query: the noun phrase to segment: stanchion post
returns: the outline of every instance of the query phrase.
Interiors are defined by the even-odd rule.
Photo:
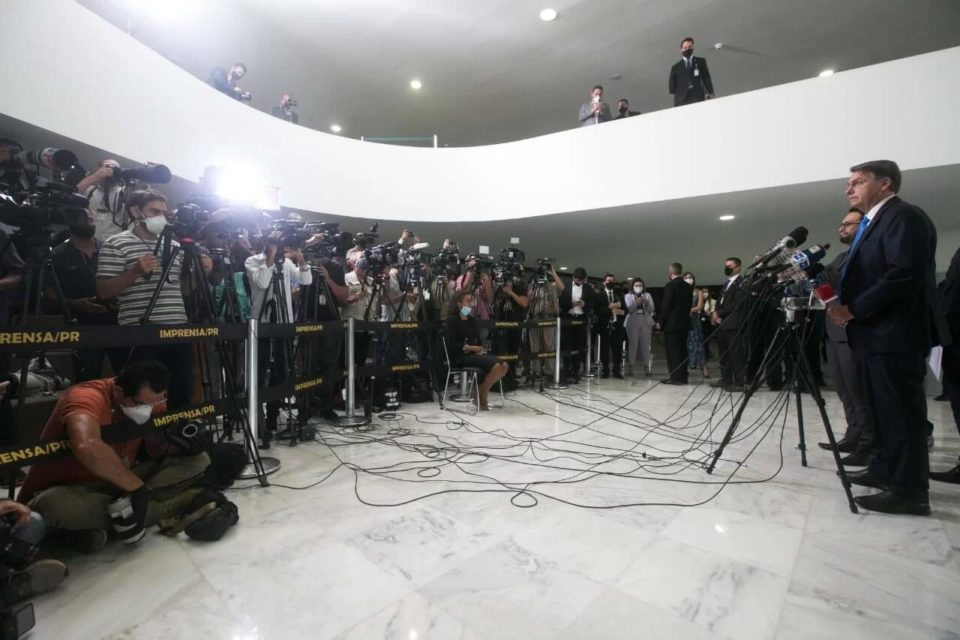
[[[586,353],[585,378],[595,378],[598,376],[593,371],[593,343],[592,324],[587,317],[584,321],[587,325],[585,347]]]
[[[252,317],[248,322],[248,328],[245,349],[247,408],[247,422],[249,426],[248,436],[246,442],[247,463],[238,475],[239,479],[248,479],[260,477],[264,485],[266,481],[261,477],[279,471],[281,464],[278,458],[259,456],[257,451],[260,414],[258,387],[259,383],[258,320]]]
[[[364,415],[357,415],[355,411],[355,386],[356,376],[355,353],[355,318],[348,318],[347,325],[346,357],[347,363],[346,415],[338,418],[336,422],[337,426],[348,427],[354,427],[368,424],[368,421]]]
[[[558,390],[567,389],[568,387],[562,383],[561,376],[561,364],[562,360],[561,351],[561,325],[562,321],[560,317],[556,317],[555,334],[554,381],[550,384],[546,386],[551,389]]]

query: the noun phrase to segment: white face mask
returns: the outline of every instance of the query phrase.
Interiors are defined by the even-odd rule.
[[[636,294],[641,294],[643,290],[643,287],[641,286],[635,286],[633,289]]]
[[[158,235],[163,232],[168,223],[166,217],[161,215],[162,216],[155,216],[144,219],[144,225],[147,231],[154,235]]]
[[[594,95],[592,98],[592,102],[595,103],[599,103],[601,98],[597,95]]]
[[[688,284],[692,286],[694,284],[694,280],[690,278],[685,278],[684,281]]]
[[[120,407],[125,416],[137,424],[142,425],[149,421],[153,410],[153,406],[146,404],[137,404],[132,407],[122,406]]]

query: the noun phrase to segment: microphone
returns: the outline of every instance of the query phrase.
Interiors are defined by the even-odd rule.
[[[777,243],[767,252],[748,267],[748,270],[765,265],[772,259],[779,255],[786,249],[791,249],[795,247],[799,244],[803,244],[806,240],[808,235],[808,231],[806,227],[801,226],[791,232]]]
[[[808,279],[814,267],[821,266],[817,273],[823,270],[822,265],[817,265],[825,256],[830,246],[829,243],[822,245],[813,245],[802,251],[797,251],[771,272],[769,277],[776,277],[782,281],[802,279]]]
[[[413,245],[410,249],[411,252],[421,251],[430,247],[430,244],[427,242],[421,242]]]

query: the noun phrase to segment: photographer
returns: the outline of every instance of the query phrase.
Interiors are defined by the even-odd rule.
[[[285,120],[294,124],[299,124],[298,114],[293,109],[293,107],[297,106],[297,102],[289,94],[285,93],[281,97],[279,105],[272,108],[272,116]]]
[[[565,289],[565,285],[555,270],[552,264],[541,259],[538,262],[538,270],[531,279],[528,286],[529,304],[527,318],[531,320],[544,321],[548,320],[555,321],[559,314],[560,308],[560,298]],[[531,353],[550,352],[556,350],[555,328],[543,326],[528,329],[528,336]],[[545,360],[539,359],[540,372],[543,376],[545,365]]]
[[[249,101],[252,97],[249,91],[245,91],[238,86],[238,82],[245,74],[247,70],[246,66],[239,62],[232,65],[229,71],[219,66],[213,70],[209,79],[209,84],[222,93],[238,100],[245,101]]]
[[[77,184],[76,191],[85,195],[89,200],[89,207],[95,216],[96,238],[99,242],[104,242],[110,237],[127,229],[130,223],[129,215],[125,208],[123,200],[123,185],[117,173],[120,168],[119,162],[112,159],[104,159],[97,170],[84,178]]]
[[[95,237],[94,215],[88,209],[86,225],[69,225],[70,238],[56,247],[52,255],[53,268],[58,280],[67,306],[81,325],[117,325],[118,308],[116,300],[102,300],[97,297],[97,286],[96,275],[101,244]],[[80,348],[74,353],[75,381],[80,382],[102,377],[103,359],[107,355],[115,372],[121,369],[126,359],[127,351],[123,347],[103,348]],[[49,301],[53,302],[58,312],[60,303],[56,291],[49,286],[45,293]]]
[[[489,273],[482,271],[480,260],[475,256],[469,256],[466,265],[467,269],[465,273],[458,277],[456,281],[456,292],[467,291],[473,295],[472,315],[480,320],[490,320],[492,316],[493,290],[492,280]],[[489,327],[479,327],[481,344],[486,344],[490,331]]]
[[[0,138],[0,192],[7,193],[13,193],[30,187],[20,164],[15,160],[15,156],[24,150],[22,146],[18,141],[7,138]],[[0,223],[0,227],[5,226]]]
[[[104,434],[124,429],[124,418],[141,425],[146,424],[152,416],[166,410],[165,399],[172,373],[159,362],[146,361],[128,365],[116,378],[94,380],[71,386],[59,399],[41,434],[43,441],[69,439],[72,456],[39,462],[30,467],[18,498],[44,517],[51,527],[65,531],[77,549],[91,554],[105,546],[109,530],[113,529],[125,544],[134,544],[143,538],[145,529],[183,501],[182,493],[201,479],[210,461],[206,452],[191,456],[159,458],[134,466],[143,437],[112,444],[104,442]],[[126,513],[117,513],[117,507],[125,507]],[[111,504],[116,517],[111,518]]]
[[[530,303],[526,285],[523,281],[523,264],[514,266],[502,263],[498,268],[497,288],[494,295],[494,317],[495,321],[523,322]],[[494,353],[502,355],[517,355],[521,349],[521,330],[512,328],[495,328],[492,341],[492,349]],[[516,388],[516,367],[511,367],[506,376],[505,389],[511,390]]]
[[[156,255],[158,239],[168,224],[166,196],[152,190],[141,190],[133,193],[128,201],[132,225],[129,229],[111,237],[103,244],[99,254],[97,276],[97,297],[103,300],[116,298],[119,306],[118,323],[122,325],[138,325],[143,321],[155,324],[178,324],[188,322],[180,285],[184,254],[178,254],[170,269],[167,279],[160,283],[159,277],[162,272],[161,258]],[[193,344],[171,344],[160,346],[139,346],[134,349],[128,361],[158,360],[175,373],[169,391],[169,406],[174,409],[190,406],[193,394],[194,367]],[[144,318],[154,292],[159,286],[159,296],[148,318]],[[176,241],[171,241],[171,246],[177,246]]]
[[[311,270],[304,257],[300,245],[302,241],[297,234],[282,230],[274,230],[265,237],[264,251],[247,259],[244,264],[251,290],[252,307],[251,314],[261,322],[278,323],[292,323],[295,319],[293,310],[292,285],[305,286],[311,285],[313,281]],[[258,341],[261,384],[269,387],[281,384],[285,381],[292,365],[288,357],[292,350],[283,339],[273,338]],[[262,436],[264,448],[268,448],[271,436],[276,430],[282,399],[266,403],[266,424]],[[282,278],[282,289],[278,284],[277,277]],[[277,269],[278,264],[282,267],[279,275]]]
[[[35,560],[38,546],[45,536],[47,527],[43,517],[22,504],[3,498],[0,502],[0,606],[5,607],[30,597],[48,592],[60,584],[67,576],[67,568],[62,562],[52,559]]]
[[[493,385],[505,375],[509,368],[506,363],[498,361],[496,357],[488,354],[480,338],[480,329],[477,319],[472,314],[472,295],[469,290],[459,290],[451,305],[451,312],[445,324],[445,338],[452,367],[475,367],[483,373],[483,378],[476,389],[478,404],[481,411],[489,411],[488,394]]]

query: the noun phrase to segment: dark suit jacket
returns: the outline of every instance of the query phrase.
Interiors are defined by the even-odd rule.
[[[582,293],[582,298],[584,302],[583,310],[585,315],[589,315],[595,310],[597,302],[597,293],[588,282],[584,282]],[[562,317],[569,317],[572,306],[572,293],[574,284],[572,282],[565,287],[558,300]]]
[[[597,316],[597,325],[598,329],[606,328],[610,325],[610,321],[613,315],[609,307],[610,302],[605,288],[597,292],[595,296],[595,309]],[[614,300],[620,303],[621,309],[626,310],[626,304],[624,294],[620,289],[613,289]],[[622,327],[626,316],[621,315],[616,317],[616,323],[617,327]]]
[[[689,331],[691,325],[690,316],[690,311],[693,306],[693,288],[681,278],[677,277],[670,281],[664,288],[663,300],[657,314],[658,322],[664,332],[672,332]]]
[[[717,313],[721,320],[720,328],[724,330],[740,330],[746,321],[748,309],[748,300],[750,292],[742,274],[730,286],[725,288],[717,305]]]
[[[272,115],[275,117],[286,120],[295,124],[298,124],[298,114],[293,111],[287,113],[282,106],[274,106],[272,109]]]
[[[690,85],[694,87],[693,91],[702,90],[704,94],[714,94],[711,76],[705,59],[697,56],[692,56],[691,71],[688,73],[684,59],[678,62],[671,68],[669,79],[669,92],[674,95],[674,102],[675,106],[683,104],[687,97]],[[699,76],[693,75],[696,70],[699,70]]]
[[[935,270],[936,229],[924,211],[894,196],[879,211],[866,229],[858,243],[850,250],[841,280],[841,302],[849,307],[855,318],[847,327],[851,345],[855,350],[872,353],[928,352],[932,345],[932,329],[933,309],[940,306],[936,296]]]
[[[211,73],[208,83],[219,91],[231,97],[236,98],[236,86],[230,81],[228,72],[225,68],[217,67]]]

